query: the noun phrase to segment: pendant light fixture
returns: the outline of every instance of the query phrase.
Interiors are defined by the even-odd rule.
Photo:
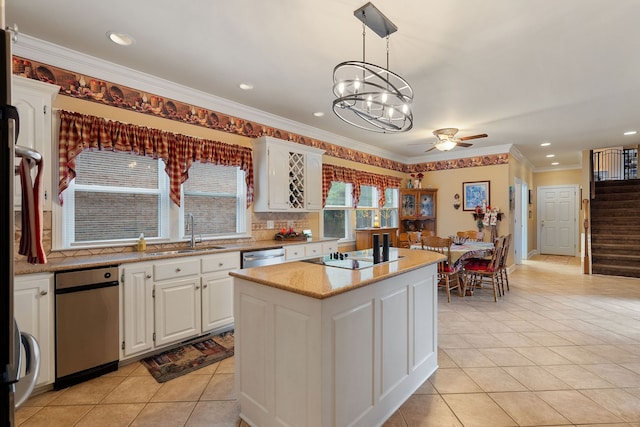
[[[348,61],[338,64],[334,69],[333,76],[334,80],[333,91],[336,98],[333,102],[333,110],[336,115],[349,124],[366,130],[383,133],[393,133],[409,131],[413,126],[413,118],[411,107],[413,100],[413,90],[404,78],[389,70],[389,35],[397,31],[397,27],[370,2],[353,12],[355,16],[363,22],[363,56],[362,61]],[[366,26],[381,37],[386,38],[387,47],[386,54],[387,63],[385,68],[365,61],[365,36]]]

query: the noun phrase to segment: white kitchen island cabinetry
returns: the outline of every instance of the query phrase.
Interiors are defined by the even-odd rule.
[[[370,427],[382,425],[400,406],[437,368],[437,262],[443,258],[436,253],[392,248],[392,252],[401,255],[401,259],[358,270],[350,270],[310,263],[298,262],[233,271],[234,280],[236,385],[241,418],[251,425],[266,427],[334,427],[353,426]]]
[[[29,333],[35,337],[39,344],[41,357],[39,373],[36,384],[38,386],[52,383],[54,379],[54,329],[54,277],[52,273],[39,273],[34,274],[15,276],[14,285],[14,316],[21,331]]]
[[[324,150],[265,136],[252,141],[253,147],[255,176],[254,183],[255,189],[254,212],[298,212],[317,211],[322,209],[322,156]]]
[[[338,245],[337,240],[329,240],[322,242],[314,242],[295,244],[291,244],[284,246],[285,256],[285,261],[294,261],[303,259],[319,257],[325,255],[338,251]]]
[[[193,256],[120,265],[121,289],[121,360],[174,344],[197,336],[203,333],[233,325],[232,279],[227,275],[229,270],[239,268],[240,262],[239,251],[199,256]]]

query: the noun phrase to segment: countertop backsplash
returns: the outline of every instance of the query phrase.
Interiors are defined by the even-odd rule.
[[[52,252],[52,211],[45,211],[43,217],[43,244],[49,265],[31,265],[26,262],[26,257],[18,254],[21,235],[21,216],[19,210],[15,215],[15,242],[14,246],[15,274],[23,274],[47,271],[55,271],[65,267],[73,265],[75,261],[83,265],[91,266],[91,259],[100,260],[113,260],[113,262],[131,262],[140,258],[135,242],[130,245],[111,247],[100,247],[85,249],[57,250]],[[210,246],[229,246],[237,248],[248,248],[268,246],[275,242],[273,237],[280,229],[292,226],[297,231],[310,228],[309,214],[304,213],[261,213],[252,215],[251,238],[218,240],[200,243],[199,247],[206,248]],[[178,250],[186,248],[187,242],[178,242],[155,245],[148,243],[146,253]],[[273,221],[273,228],[267,228],[269,221]]]

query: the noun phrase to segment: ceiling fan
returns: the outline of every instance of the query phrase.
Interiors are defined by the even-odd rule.
[[[475,139],[484,138],[488,136],[487,134],[480,134],[456,138],[455,135],[458,133],[459,129],[455,128],[444,128],[442,129],[433,130],[434,137],[435,135],[437,139],[433,147],[424,152],[428,152],[434,149],[437,149],[441,151],[448,151],[457,146],[462,147],[469,147],[474,144],[463,142],[465,141]]]

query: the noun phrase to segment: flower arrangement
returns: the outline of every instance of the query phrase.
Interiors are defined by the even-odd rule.
[[[414,182],[413,186],[416,188],[422,188],[422,185],[421,185],[424,174],[421,172],[419,172],[414,174],[412,173],[411,175],[412,179]]]

